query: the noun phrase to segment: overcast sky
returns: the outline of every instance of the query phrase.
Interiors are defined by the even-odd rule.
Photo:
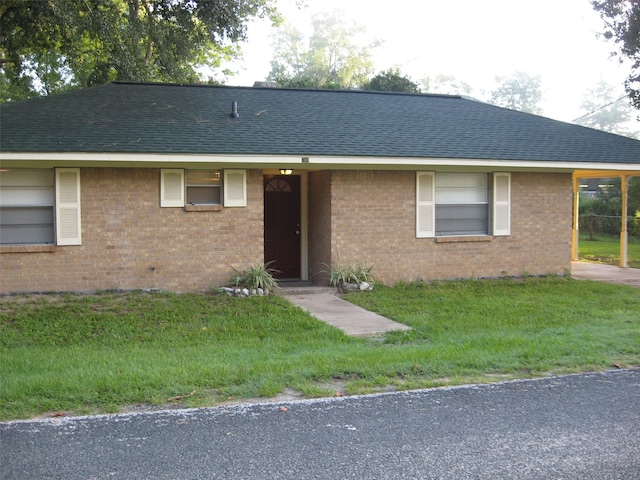
[[[602,31],[602,20],[586,0],[305,0],[306,6],[299,10],[295,0],[278,0],[278,7],[286,19],[303,31],[309,28],[311,14],[321,11],[343,10],[346,20],[365,26],[369,39],[382,41],[382,46],[372,50],[376,73],[395,66],[416,82],[425,77],[446,74],[468,83],[473,89],[472,96],[486,101],[486,95],[495,85],[495,76],[507,76],[517,71],[541,76],[543,91],[543,115],[565,121],[571,121],[587,112],[580,108],[584,93],[602,79],[619,87],[620,96],[624,94],[623,83],[630,70],[609,56],[616,48],[613,43],[597,37],[597,32]],[[244,60],[232,66],[239,73],[226,83],[232,85],[252,85],[257,80],[264,80],[269,72],[272,55],[271,40],[274,29],[267,20],[249,24],[248,42],[243,44]]]

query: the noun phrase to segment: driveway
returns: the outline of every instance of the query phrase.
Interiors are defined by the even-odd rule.
[[[584,262],[572,262],[572,267],[571,272],[572,278],[579,279],[599,281],[611,283],[616,283],[638,287],[640,287],[640,269],[634,268],[623,268],[615,266]]]
[[[131,414],[0,423],[0,475],[1,479],[346,479],[466,479],[640,479],[640,369],[634,369],[493,384],[331,399]]]

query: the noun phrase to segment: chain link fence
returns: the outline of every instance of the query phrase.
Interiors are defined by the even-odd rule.
[[[621,231],[622,216],[599,215],[591,213],[579,215],[579,225],[581,233],[588,234],[590,239],[598,235],[619,235]],[[627,231],[629,236],[640,239],[640,215],[634,216],[627,216]]]

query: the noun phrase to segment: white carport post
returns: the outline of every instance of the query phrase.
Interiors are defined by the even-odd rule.
[[[621,216],[622,220],[621,224],[620,241],[620,267],[624,268],[628,268],[628,235],[627,228],[628,190],[628,184],[629,176],[623,174],[621,177],[621,187],[622,207]]]
[[[579,210],[580,188],[580,178],[574,174],[573,179],[573,192],[574,198],[573,217],[572,240],[572,261],[579,261]]]

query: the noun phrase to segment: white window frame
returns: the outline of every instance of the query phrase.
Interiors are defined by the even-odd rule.
[[[185,173],[185,169],[161,169],[160,202],[160,207],[184,207],[186,194]],[[234,169],[229,170],[225,168],[222,172],[223,180],[221,185],[222,191],[221,197],[224,207],[247,207],[246,170]]]
[[[184,174],[185,176],[185,203],[191,205],[220,205],[222,202],[222,172],[218,169],[187,169]],[[190,198],[190,189],[192,188],[213,190],[217,189],[219,201],[217,202],[195,202],[192,194]],[[202,183],[191,183],[194,181],[189,178],[191,173],[204,173],[208,175],[210,174],[217,173],[218,179],[217,184],[204,182]]]
[[[0,214],[1,218],[6,224],[1,227],[0,235],[5,245],[56,245],[56,182],[55,169],[20,169],[7,169],[0,175]],[[14,239],[18,243],[12,243],[6,239],[13,237],[12,227],[16,227],[18,234]],[[30,233],[31,228],[38,231],[35,235]],[[31,214],[34,209],[36,213],[37,221]],[[42,217],[46,216],[46,222]],[[43,231],[47,232],[43,235]]]
[[[488,235],[499,236],[510,236],[511,218],[511,175],[507,172],[494,172],[490,187],[489,196],[491,200],[489,207],[489,216]],[[436,237],[435,223],[436,219],[436,172],[430,171],[417,171],[416,176],[416,238],[432,238]],[[449,236],[466,236],[464,235],[445,235]]]
[[[485,236],[490,234],[490,205],[491,201],[489,175],[488,173],[468,172],[437,172],[435,179],[435,224],[436,236],[445,237],[470,236]],[[461,214],[466,221],[459,218]]]

